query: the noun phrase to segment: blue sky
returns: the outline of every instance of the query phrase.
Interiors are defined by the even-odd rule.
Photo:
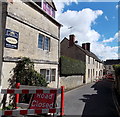
[[[112,38],[118,30],[118,9],[116,7],[118,4],[118,2],[79,2],[76,4],[75,2],[71,2],[69,6],[67,5],[65,5],[63,12],[66,12],[68,10],[78,11],[86,8],[89,8],[93,10],[98,10],[98,9],[103,11],[104,12],[103,15],[96,20],[96,24],[93,24],[92,27],[94,29],[102,35],[103,35],[105,36],[101,37],[100,41],[99,39],[100,42],[104,40],[104,38],[108,38],[108,40],[111,36]],[[108,43],[106,44],[109,45],[113,47],[118,45],[117,40],[115,40],[111,43],[112,42]],[[106,20],[105,18],[106,16]]]
[[[57,19],[59,22],[63,24],[63,26],[61,30],[61,40],[65,37],[69,37],[67,36],[71,33],[75,34],[77,39],[79,43],[77,44],[81,45],[84,42],[90,42],[91,44],[91,51],[95,53],[97,56],[103,60],[108,59],[117,59],[118,57],[118,38],[117,40],[118,34],[118,2],[76,2],[69,2],[65,3],[57,4],[59,11],[58,9]],[[69,29],[70,26],[74,27],[71,29]],[[96,47],[101,47],[98,49],[96,49]],[[61,12],[60,10],[59,8],[61,8]],[[104,55],[103,53],[104,51]]]

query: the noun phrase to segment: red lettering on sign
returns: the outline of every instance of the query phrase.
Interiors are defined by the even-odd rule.
[[[34,94],[30,104],[30,107],[28,108],[33,109],[49,109],[53,108],[55,102],[56,96],[56,94],[54,93],[49,93],[51,94],[47,93],[36,93],[38,94]]]

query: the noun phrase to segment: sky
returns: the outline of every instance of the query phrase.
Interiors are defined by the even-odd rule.
[[[89,2],[82,2],[75,0],[67,0],[64,2],[57,2],[55,1],[56,8],[57,8],[56,16],[56,20],[62,24],[63,26],[61,29],[61,35],[60,39],[63,40],[65,36],[66,37],[68,38],[70,34],[74,34],[78,42],[79,43],[77,44],[81,46],[83,42],[84,43],[88,42],[91,43],[91,52],[95,53],[101,60],[112,59],[118,59],[118,33],[119,35],[118,26],[118,12],[119,6],[117,1],[115,2],[91,2],[96,0],[88,0]]]

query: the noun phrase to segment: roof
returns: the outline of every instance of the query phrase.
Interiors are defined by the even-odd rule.
[[[55,9],[57,12],[57,10],[53,1],[54,0],[45,0],[53,9],[54,7],[54,11]]]
[[[84,49],[79,45],[76,45],[74,42],[75,47],[81,50],[87,55],[93,58],[97,61],[102,63],[102,61],[93,53],[89,51]],[[65,37],[61,42],[65,40],[66,39],[69,43],[69,40]]]
[[[35,8],[35,10],[39,11],[43,14],[53,22],[59,26],[62,27],[64,25],[61,24],[54,18],[48,14],[41,8],[32,0],[27,0],[30,2],[25,2],[26,4],[31,6],[32,4],[32,8]],[[47,0],[49,1],[51,0]],[[52,4],[53,4],[53,3],[52,2]]]
[[[120,64],[120,59],[111,59],[104,61],[105,66],[106,65],[109,65]]]

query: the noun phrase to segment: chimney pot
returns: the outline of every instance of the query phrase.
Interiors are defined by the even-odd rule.
[[[90,51],[90,43],[83,43],[82,46],[83,49],[86,50]]]
[[[86,50],[90,51],[90,43],[86,43]]]
[[[73,45],[75,41],[75,35],[73,34],[71,35],[69,35],[69,47],[73,46]]]
[[[83,49],[86,50],[86,43],[83,43],[82,46]]]

